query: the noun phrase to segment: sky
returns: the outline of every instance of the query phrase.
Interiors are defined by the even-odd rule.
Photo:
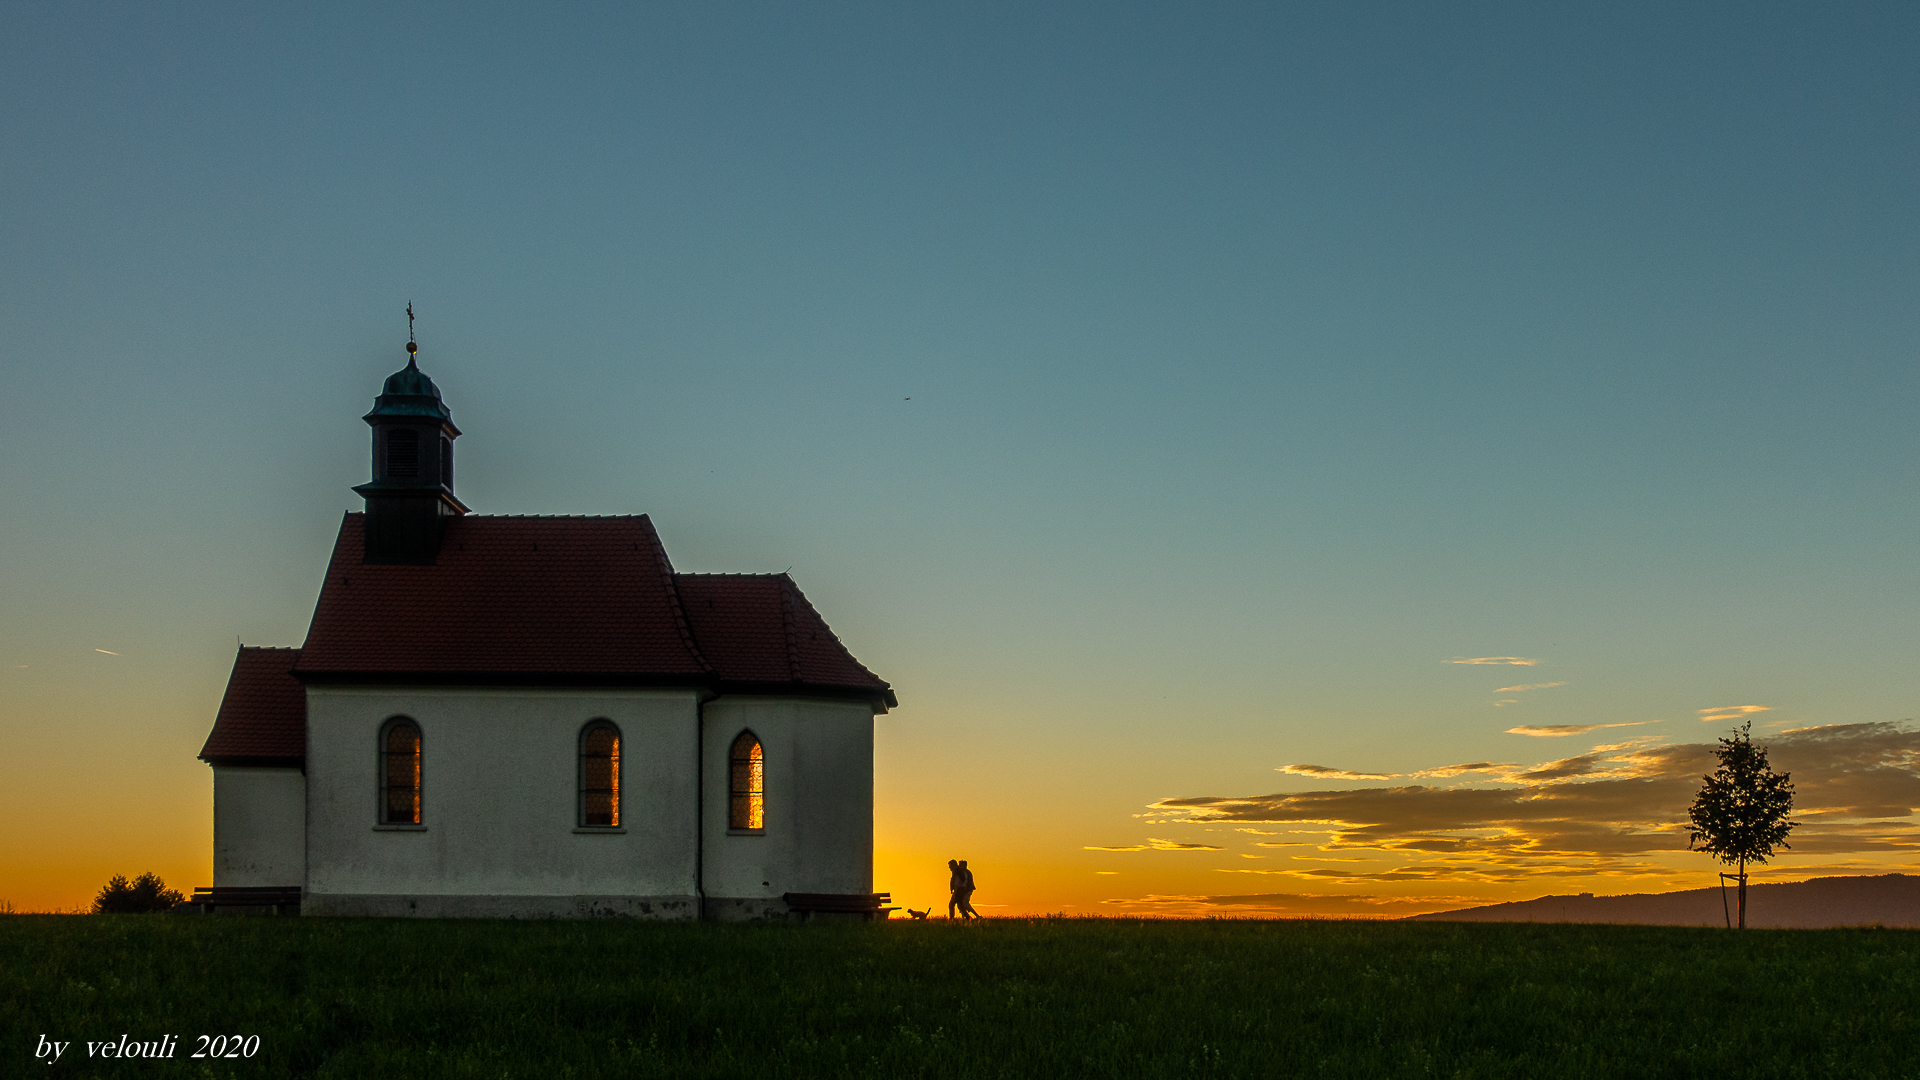
[[[1146,4],[118,5],[0,4],[0,899],[23,910],[81,907],[109,874],[153,870],[181,888],[211,883],[211,771],[196,759],[239,643],[299,645],[340,516],[367,475],[366,408],[402,352],[412,302],[422,359],[462,426],[460,496],[481,514],[650,514],[680,571],[790,572],[853,653],[895,686],[902,706],[876,721],[876,887],[917,908],[943,900],[947,858],[970,859],[983,913],[1393,915],[1549,894],[1702,888],[1720,867],[1686,848],[1684,812],[1716,740],[1744,721],[1798,785],[1799,829],[1767,879],[1920,870],[1920,578],[1915,569],[1920,246],[1920,9],[1912,5]]]

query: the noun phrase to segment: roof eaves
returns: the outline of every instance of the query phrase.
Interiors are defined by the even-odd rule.
[[[198,758],[211,766],[222,767],[299,768],[304,772],[305,762],[304,756],[267,756],[223,755],[207,756],[204,751]]]
[[[899,706],[891,686],[853,686],[831,685],[797,682],[776,682],[745,680],[723,680],[716,687],[720,693],[731,695],[866,701],[872,705],[876,713],[883,713]]]
[[[304,684],[345,686],[369,685],[630,687],[647,687],[707,689],[717,685],[717,676],[710,671],[676,674],[574,671],[523,671],[297,670],[291,673]]]

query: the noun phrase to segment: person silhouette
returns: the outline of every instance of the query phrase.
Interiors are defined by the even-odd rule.
[[[954,896],[960,911],[965,919],[976,919],[980,917],[971,904],[971,897],[976,888],[974,877],[965,860],[959,860],[955,869],[959,884]]]
[[[961,903],[963,890],[967,876],[961,868],[961,864],[955,860],[950,859],[947,864],[950,871],[950,880],[949,884],[950,894],[948,913],[949,919],[954,919]]]

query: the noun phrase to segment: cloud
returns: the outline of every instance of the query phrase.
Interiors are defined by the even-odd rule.
[[[1506,733],[1538,737],[1561,737],[1585,734],[1593,731],[1621,727],[1644,726],[1658,721],[1643,721],[1623,723],[1583,725],[1521,725],[1510,729],[1506,729]]]
[[[1665,737],[1657,734],[1649,734],[1629,738],[1617,743],[1595,745],[1588,750],[1589,754],[1611,754],[1631,750],[1637,750],[1664,745]]]
[[[1398,774],[1356,772],[1309,764],[1279,766],[1276,771],[1289,774],[1299,775],[1322,779],[1361,779],[1382,780],[1395,778]]]
[[[1770,707],[1759,705],[1742,705],[1698,710],[1702,722],[1711,722],[1737,719],[1757,712],[1770,711]]]
[[[1509,883],[1533,876],[1668,876],[1672,871],[1647,856],[1687,851],[1687,809],[1713,759],[1713,744],[1651,745],[1649,737],[1523,768],[1486,762],[1429,770],[1427,774],[1482,771],[1507,787],[1445,787],[1415,784],[1233,797],[1168,798],[1150,806],[1160,819],[1239,825],[1315,825],[1328,827],[1329,838],[1319,849],[1328,854],[1383,853],[1406,861],[1383,868],[1232,869],[1305,880],[1406,881]],[[1771,737],[1767,746],[1773,768],[1791,774],[1796,790],[1790,852],[1828,857],[1858,855],[1909,862],[1920,853],[1920,732],[1905,724],[1861,723],[1794,729]]]
[[[1185,843],[1170,840],[1150,838],[1145,844],[1125,846],[1085,846],[1083,850],[1113,852],[1131,852],[1151,850],[1174,851],[1203,850],[1208,851],[1224,850],[1221,846],[1203,844]]]
[[[1535,684],[1524,684],[1498,688],[1493,692],[1498,693],[1514,693],[1556,687],[1566,685],[1563,681]]]
[[[95,652],[113,656],[119,656],[119,653],[103,649],[95,648]]]
[[[1539,765],[1527,770],[1511,773],[1502,778],[1513,782],[1530,783],[1539,783],[1593,774],[1599,767],[1599,758],[1594,755],[1582,755]]]
[[[1539,663],[1539,659],[1514,657],[1482,657],[1478,658],[1458,658],[1448,661],[1453,664],[1476,665],[1497,665],[1534,666]]]
[[[1416,777],[1428,777],[1449,778],[1470,773],[1490,773],[1503,774],[1509,770],[1519,768],[1518,763],[1475,762],[1456,765],[1445,766],[1419,771],[1409,775]]]

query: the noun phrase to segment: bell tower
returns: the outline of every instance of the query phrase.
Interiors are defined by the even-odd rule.
[[[387,378],[371,412],[362,418],[372,427],[372,481],[352,489],[366,500],[364,559],[365,563],[430,565],[436,562],[445,518],[467,514],[468,509],[453,493],[453,442],[460,434],[433,381],[416,367],[417,345],[411,338],[406,347],[410,358],[406,367]]]

